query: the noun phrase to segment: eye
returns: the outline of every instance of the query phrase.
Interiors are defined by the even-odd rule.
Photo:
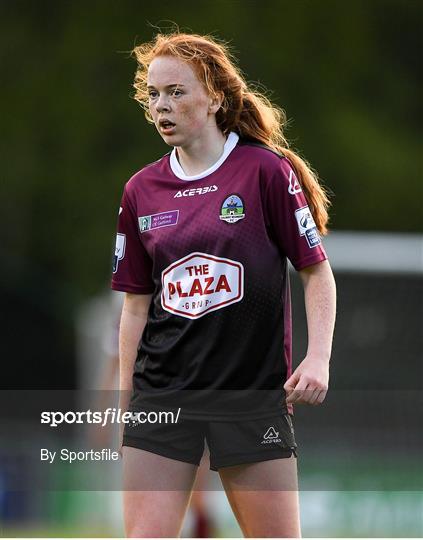
[[[181,97],[179,96],[183,95],[183,93],[180,89],[176,88],[175,88],[172,93],[173,96],[176,97]]]
[[[149,93],[149,97],[150,99],[154,99],[156,98],[158,94],[157,91],[154,90],[150,90]]]

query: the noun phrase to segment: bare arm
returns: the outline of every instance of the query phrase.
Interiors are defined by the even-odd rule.
[[[119,384],[120,394],[119,407],[126,412],[129,403],[130,395],[132,388],[132,379],[135,361],[137,356],[138,346],[145,326],[147,321],[147,317],[152,295],[146,295],[126,293],[122,310],[119,334]]]
[[[323,402],[328,389],[329,375],[329,365],[332,347],[332,343],[336,312],[336,288],[334,278],[328,261],[324,261],[299,271],[304,288],[308,335],[308,347],[306,356],[284,386],[287,393],[287,402],[308,403],[316,405]]]
[[[304,289],[308,332],[308,345],[307,356],[311,355],[325,359],[329,362],[331,354],[336,311],[336,288],[334,278],[328,260],[304,269],[300,271],[300,276],[302,280]]]

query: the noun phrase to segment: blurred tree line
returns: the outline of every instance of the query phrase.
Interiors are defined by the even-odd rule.
[[[146,121],[137,103],[130,98],[135,64],[128,53],[135,44],[152,38],[156,24],[165,29],[173,23],[197,33],[211,33],[230,42],[248,79],[268,87],[272,99],[285,109],[290,120],[288,139],[311,163],[334,194],[331,225],[333,229],[417,232],[422,230],[421,121],[421,53],[422,1],[409,0],[301,0],[227,0],[148,3],[134,0],[48,1],[37,2],[4,0],[0,3],[1,47],[2,190],[4,226],[3,296],[6,305],[1,326],[8,336],[15,335],[31,360],[26,366],[35,386],[51,380],[42,365],[68,366],[73,354],[73,310],[88,296],[100,292],[108,285],[117,213],[123,185],[133,173],[169,150]],[[65,368],[62,386],[72,386],[72,372]]]

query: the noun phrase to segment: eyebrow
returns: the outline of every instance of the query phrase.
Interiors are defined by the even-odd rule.
[[[183,87],[186,85],[180,84],[172,84],[165,86],[166,89],[171,88],[179,87]],[[147,87],[148,89],[153,88],[155,88],[154,85],[147,85]]]

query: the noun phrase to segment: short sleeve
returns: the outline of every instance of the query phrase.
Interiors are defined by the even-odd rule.
[[[327,259],[320,236],[310,211],[307,201],[296,176],[293,168],[287,158],[282,158],[279,166],[269,179],[266,187],[264,209],[266,224],[271,237],[282,253],[286,255],[297,271]]]
[[[126,187],[125,188],[119,210],[118,223],[115,250],[113,262],[113,272],[111,285],[112,289],[125,292],[137,294],[148,294],[153,292],[155,287],[152,278],[152,263],[151,259],[142,243],[138,233],[138,221],[134,203],[131,200]]]

